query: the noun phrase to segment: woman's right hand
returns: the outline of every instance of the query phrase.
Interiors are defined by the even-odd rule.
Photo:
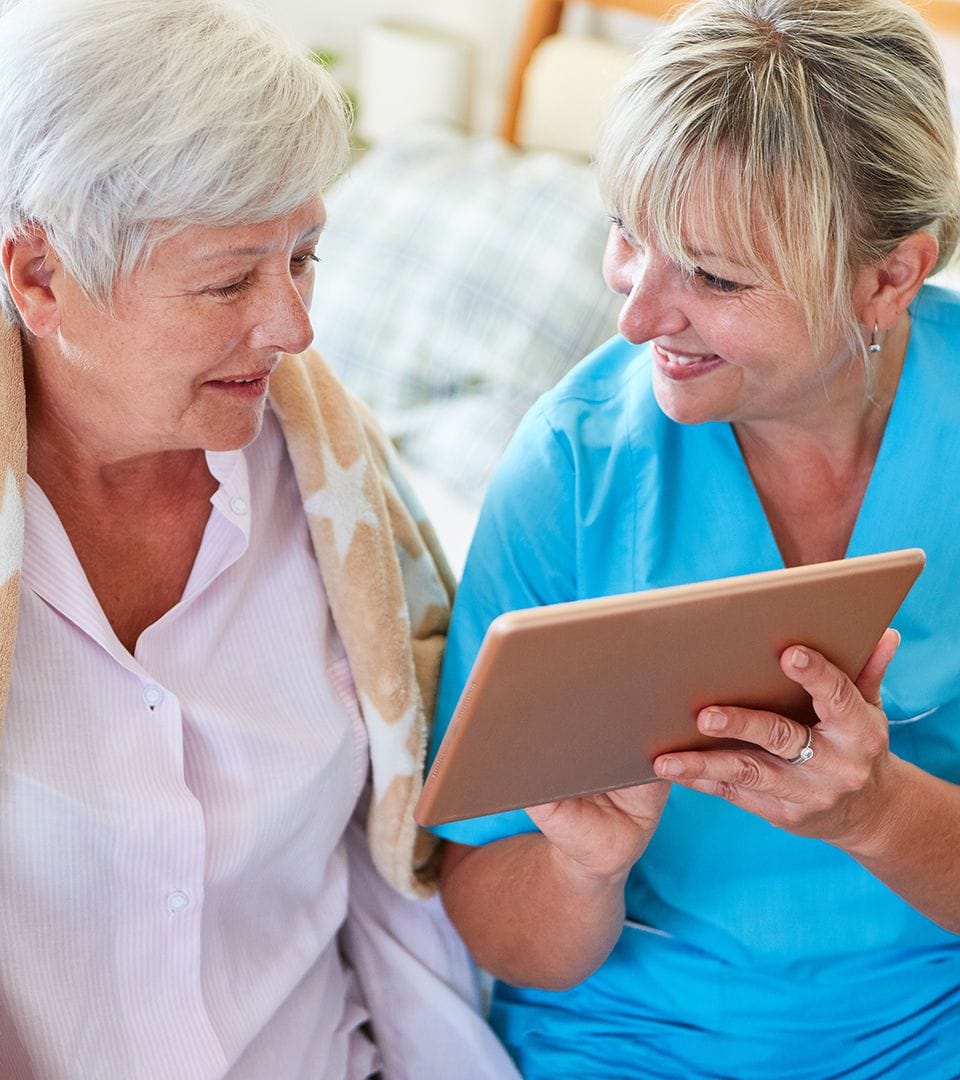
[[[622,932],[625,913],[624,884],[632,866],[642,854],[658,824],[671,785],[663,781],[546,804],[527,809],[539,832],[517,834],[476,847],[448,843],[441,874],[441,887],[445,908],[476,959],[484,969],[513,984],[560,990],[578,984],[602,964]]]
[[[670,789],[670,784],[658,781],[581,797],[577,797],[527,808],[527,812],[542,834],[569,862],[568,870],[599,882],[623,882],[645,849],[657,827]]]

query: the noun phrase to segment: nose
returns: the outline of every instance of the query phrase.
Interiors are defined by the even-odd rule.
[[[639,344],[660,336],[675,335],[688,326],[679,291],[683,285],[681,272],[670,260],[650,246],[630,244],[615,225],[610,232],[604,255],[603,272],[608,288],[626,298],[618,319],[618,331],[629,341]]]
[[[304,351],[312,342],[314,335],[308,311],[309,294],[302,294],[297,281],[287,275],[279,275],[277,280],[267,292],[250,336],[252,347],[295,354]]]

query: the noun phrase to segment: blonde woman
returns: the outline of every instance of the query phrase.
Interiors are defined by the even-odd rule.
[[[927,550],[928,567],[897,619],[877,647],[855,684],[801,642],[783,652],[782,667],[811,697],[820,721],[811,732],[786,718],[719,701],[697,718],[703,733],[745,740],[752,748],[665,755],[655,763],[663,782],[441,828],[451,841],[443,873],[444,904],[477,958],[498,977],[492,1017],[526,1078],[735,1077],[741,1080],[895,1076],[956,1077],[960,1060],[960,612],[956,570],[960,512],[952,492],[960,466],[960,296],[924,283],[954,253],[960,209],[954,139],[940,59],[920,17],[899,0],[703,0],[679,15],[640,55],[612,110],[599,153],[600,178],[612,221],[604,268],[607,282],[624,297],[619,336],[584,361],[528,414],[490,490],[458,595],[441,686],[437,740],[446,725],[487,624],[506,609],[663,586],[915,545]]]
[[[347,127],[339,92],[326,73],[251,10],[225,0],[22,0],[0,17],[0,309],[0,721],[0,970],[0,1074],[7,1080],[211,1080],[452,1076],[469,1060],[471,1074],[498,1080],[513,1070],[473,1007],[473,969],[434,896],[436,846],[411,821],[447,618],[449,576],[373,422],[309,350],[312,267],[324,220],[323,189],[346,163]]]

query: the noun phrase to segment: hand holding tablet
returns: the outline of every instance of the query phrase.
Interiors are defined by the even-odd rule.
[[[804,644],[822,654],[855,679],[924,565],[923,551],[911,549],[725,579],[505,613],[491,624],[418,802],[415,817],[421,825],[432,825],[656,780],[651,761],[669,750],[716,749],[725,743],[697,731],[696,716],[705,705],[725,703],[768,709],[804,723],[815,722],[808,695],[780,669],[779,655],[789,644]]]

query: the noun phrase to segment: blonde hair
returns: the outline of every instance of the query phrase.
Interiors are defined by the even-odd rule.
[[[863,335],[852,308],[852,284],[858,270],[887,256],[908,234],[925,229],[939,240],[938,270],[953,256],[960,226],[960,203],[954,139],[942,63],[927,26],[913,9],[898,0],[700,0],[664,27],[634,62],[604,128],[598,158],[601,188],[608,206],[639,238],[652,238],[677,262],[691,269],[697,260],[685,230],[691,218],[697,221],[696,245],[729,254],[764,280],[775,283],[800,304],[815,344],[837,326],[862,353]]]
[[[191,224],[230,225],[279,218],[316,195],[346,166],[349,132],[343,97],[330,76],[251,8],[231,0],[21,0],[0,16],[0,144],[4,152],[0,175],[0,242],[35,224],[42,226],[65,266],[89,296],[109,311],[114,282],[146,259],[155,243]],[[19,316],[0,273],[0,309],[10,322]]]

